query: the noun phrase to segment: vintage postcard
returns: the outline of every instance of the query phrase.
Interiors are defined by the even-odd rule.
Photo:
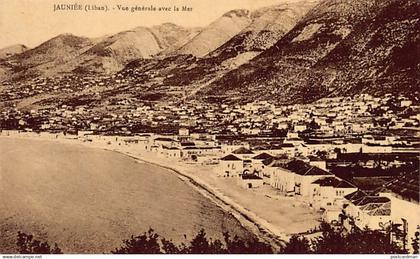
[[[420,141],[420,74],[420,2],[415,0],[45,0],[0,0],[0,254],[5,258],[24,258],[20,254],[34,254],[40,258],[49,254],[95,255],[106,254],[254,254],[349,254],[353,255],[398,254],[399,258],[415,258],[419,251],[420,229],[419,177]]]

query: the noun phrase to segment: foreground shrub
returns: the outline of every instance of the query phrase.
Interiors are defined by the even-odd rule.
[[[58,247],[56,243],[55,243],[53,249],[47,242],[43,242],[34,239],[33,235],[29,235],[18,231],[18,235],[16,244],[18,248],[19,253],[22,254],[62,254],[62,250]]]

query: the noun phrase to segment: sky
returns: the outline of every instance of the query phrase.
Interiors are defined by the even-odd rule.
[[[139,26],[148,26],[157,25],[165,22],[169,22],[188,27],[199,27],[207,25],[228,11],[235,9],[247,9],[251,10],[284,2],[285,0],[72,0],[0,0],[0,48],[16,44],[23,44],[31,48],[36,46],[49,39],[63,33],[70,33],[78,36],[95,37],[112,34]],[[166,12],[145,12],[117,11],[117,5],[130,7],[135,6],[149,6],[162,7],[184,6],[193,7],[191,12],[176,12],[172,11]],[[83,11],[54,11],[54,4],[74,4],[76,3],[83,6],[87,4],[101,6],[107,5],[110,10],[108,12],[94,11],[87,12]],[[298,0],[286,0],[289,2]]]

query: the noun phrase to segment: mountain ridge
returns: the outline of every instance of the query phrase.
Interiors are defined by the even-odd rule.
[[[295,27],[272,47],[249,62],[230,72],[199,93],[200,97],[209,100],[227,100],[231,96],[239,97],[243,102],[253,99],[275,99],[280,103],[309,102],[334,93],[343,93],[350,94],[357,91],[355,87],[349,88],[354,90],[345,91],[338,88],[350,87],[342,75],[347,74],[343,68],[350,69],[357,62],[350,62],[343,66],[334,66],[334,60],[328,59],[332,52],[340,59],[345,58],[350,54],[340,51],[333,52],[341,44],[347,44],[346,39],[351,36],[355,39],[355,43],[361,44],[373,35],[375,31],[366,40],[362,38],[363,27],[374,23],[376,17],[389,16],[396,10],[400,10],[401,14],[409,12],[410,8],[416,9],[415,1],[405,1],[392,0],[383,2],[366,0],[355,4],[348,0],[335,1],[327,0],[320,3],[307,14]],[[377,23],[376,31],[393,23],[398,27],[404,22],[404,16],[401,15],[388,23]],[[357,82],[366,78],[374,79],[374,75],[370,76],[359,74],[360,78],[351,78]],[[322,59],[335,69],[329,69],[322,66]],[[418,27],[418,13],[413,13],[414,22]],[[364,55],[371,50],[365,49],[357,55]],[[362,91],[370,93],[375,92],[368,87]],[[410,80],[414,88],[417,80]],[[360,26],[359,31],[354,31],[355,26]],[[246,89],[238,89],[242,85],[246,85]],[[414,35],[419,31],[413,27]],[[340,77],[341,82],[336,77],[337,72]],[[380,49],[375,49],[380,56]],[[410,32],[402,30],[402,34]],[[369,66],[364,67],[369,70]]]
[[[0,60],[0,77],[29,77],[33,76],[70,74],[81,75],[105,75],[120,78],[126,86],[112,93],[142,98],[153,101],[196,100],[208,102],[224,102],[241,103],[259,100],[271,101],[280,104],[309,103],[324,97],[331,97],[364,93],[380,96],[388,93],[414,96],[418,93],[419,75],[419,28],[419,3],[414,0],[361,0],[356,2],[348,0],[324,0],[286,3],[265,7],[252,11],[242,9],[229,11],[205,28],[186,28],[170,23],[149,27],[139,27],[95,40],[68,34],[59,35],[35,48]],[[214,39],[214,33],[226,29],[220,38]],[[212,39],[204,45],[205,39]]]

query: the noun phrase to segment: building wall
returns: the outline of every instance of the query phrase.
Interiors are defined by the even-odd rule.
[[[309,164],[313,166],[315,166],[324,170],[327,171],[326,165],[326,161],[310,161]]]
[[[391,216],[371,216],[363,212],[359,218],[361,220],[356,220],[356,224],[360,229],[364,229],[366,227],[373,230],[378,230],[382,229],[381,225],[384,225],[389,224],[390,220],[391,220]]]
[[[275,188],[280,190],[281,192],[288,193],[294,193],[294,188],[295,184],[294,173],[284,169],[275,167],[270,167],[271,172],[270,179],[270,185]]]
[[[331,186],[320,186],[317,184],[312,184],[312,190],[313,188],[311,203],[315,208],[320,209],[325,209],[333,207],[342,207],[344,196],[353,192],[357,191],[357,188],[335,188]]]
[[[237,180],[241,186],[242,187],[246,189],[254,188],[258,188],[262,186],[263,186],[263,180],[261,179],[243,179],[241,178]]]
[[[219,164],[219,171],[218,175],[221,176],[237,177],[240,173],[241,175],[243,171],[243,161],[227,161],[221,160]]]
[[[391,200],[391,220],[395,223],[403,223],[403,219],[407,220],[407,237],[408,243],[410,245],[415,232],[418,231],[420,232],[420,204],[401,199],[389,193],[380,195],[387,197]]]
[[[345,210],[346,215],[347,215],[353,218],[355,224],[358,228],[363,229],[367,227],[373,230],[378,230],[382,229],[380,225],[382,224],[384,225],[389,224],[390,220],[391,220],[391,216],[371,216],[361,210],[356,206],[350,203],[344,210]],[[349,230],[349,226],[348,224],[344,224],[345,227]]]
[[[295,190],[296,194],[300,195],[305,198],[309,199],[313,194],[313,192],[312,183],[317,180],[325,177],[325,175],[306,176],[300,175],[295,174]]]
[[[251,171],[257,170],[255,171],[259,172],[259,176],[262,177],[263,175],[263,171],[265,167],[265,166],[261,160],[258,160],[252,159],[252,162]]]

